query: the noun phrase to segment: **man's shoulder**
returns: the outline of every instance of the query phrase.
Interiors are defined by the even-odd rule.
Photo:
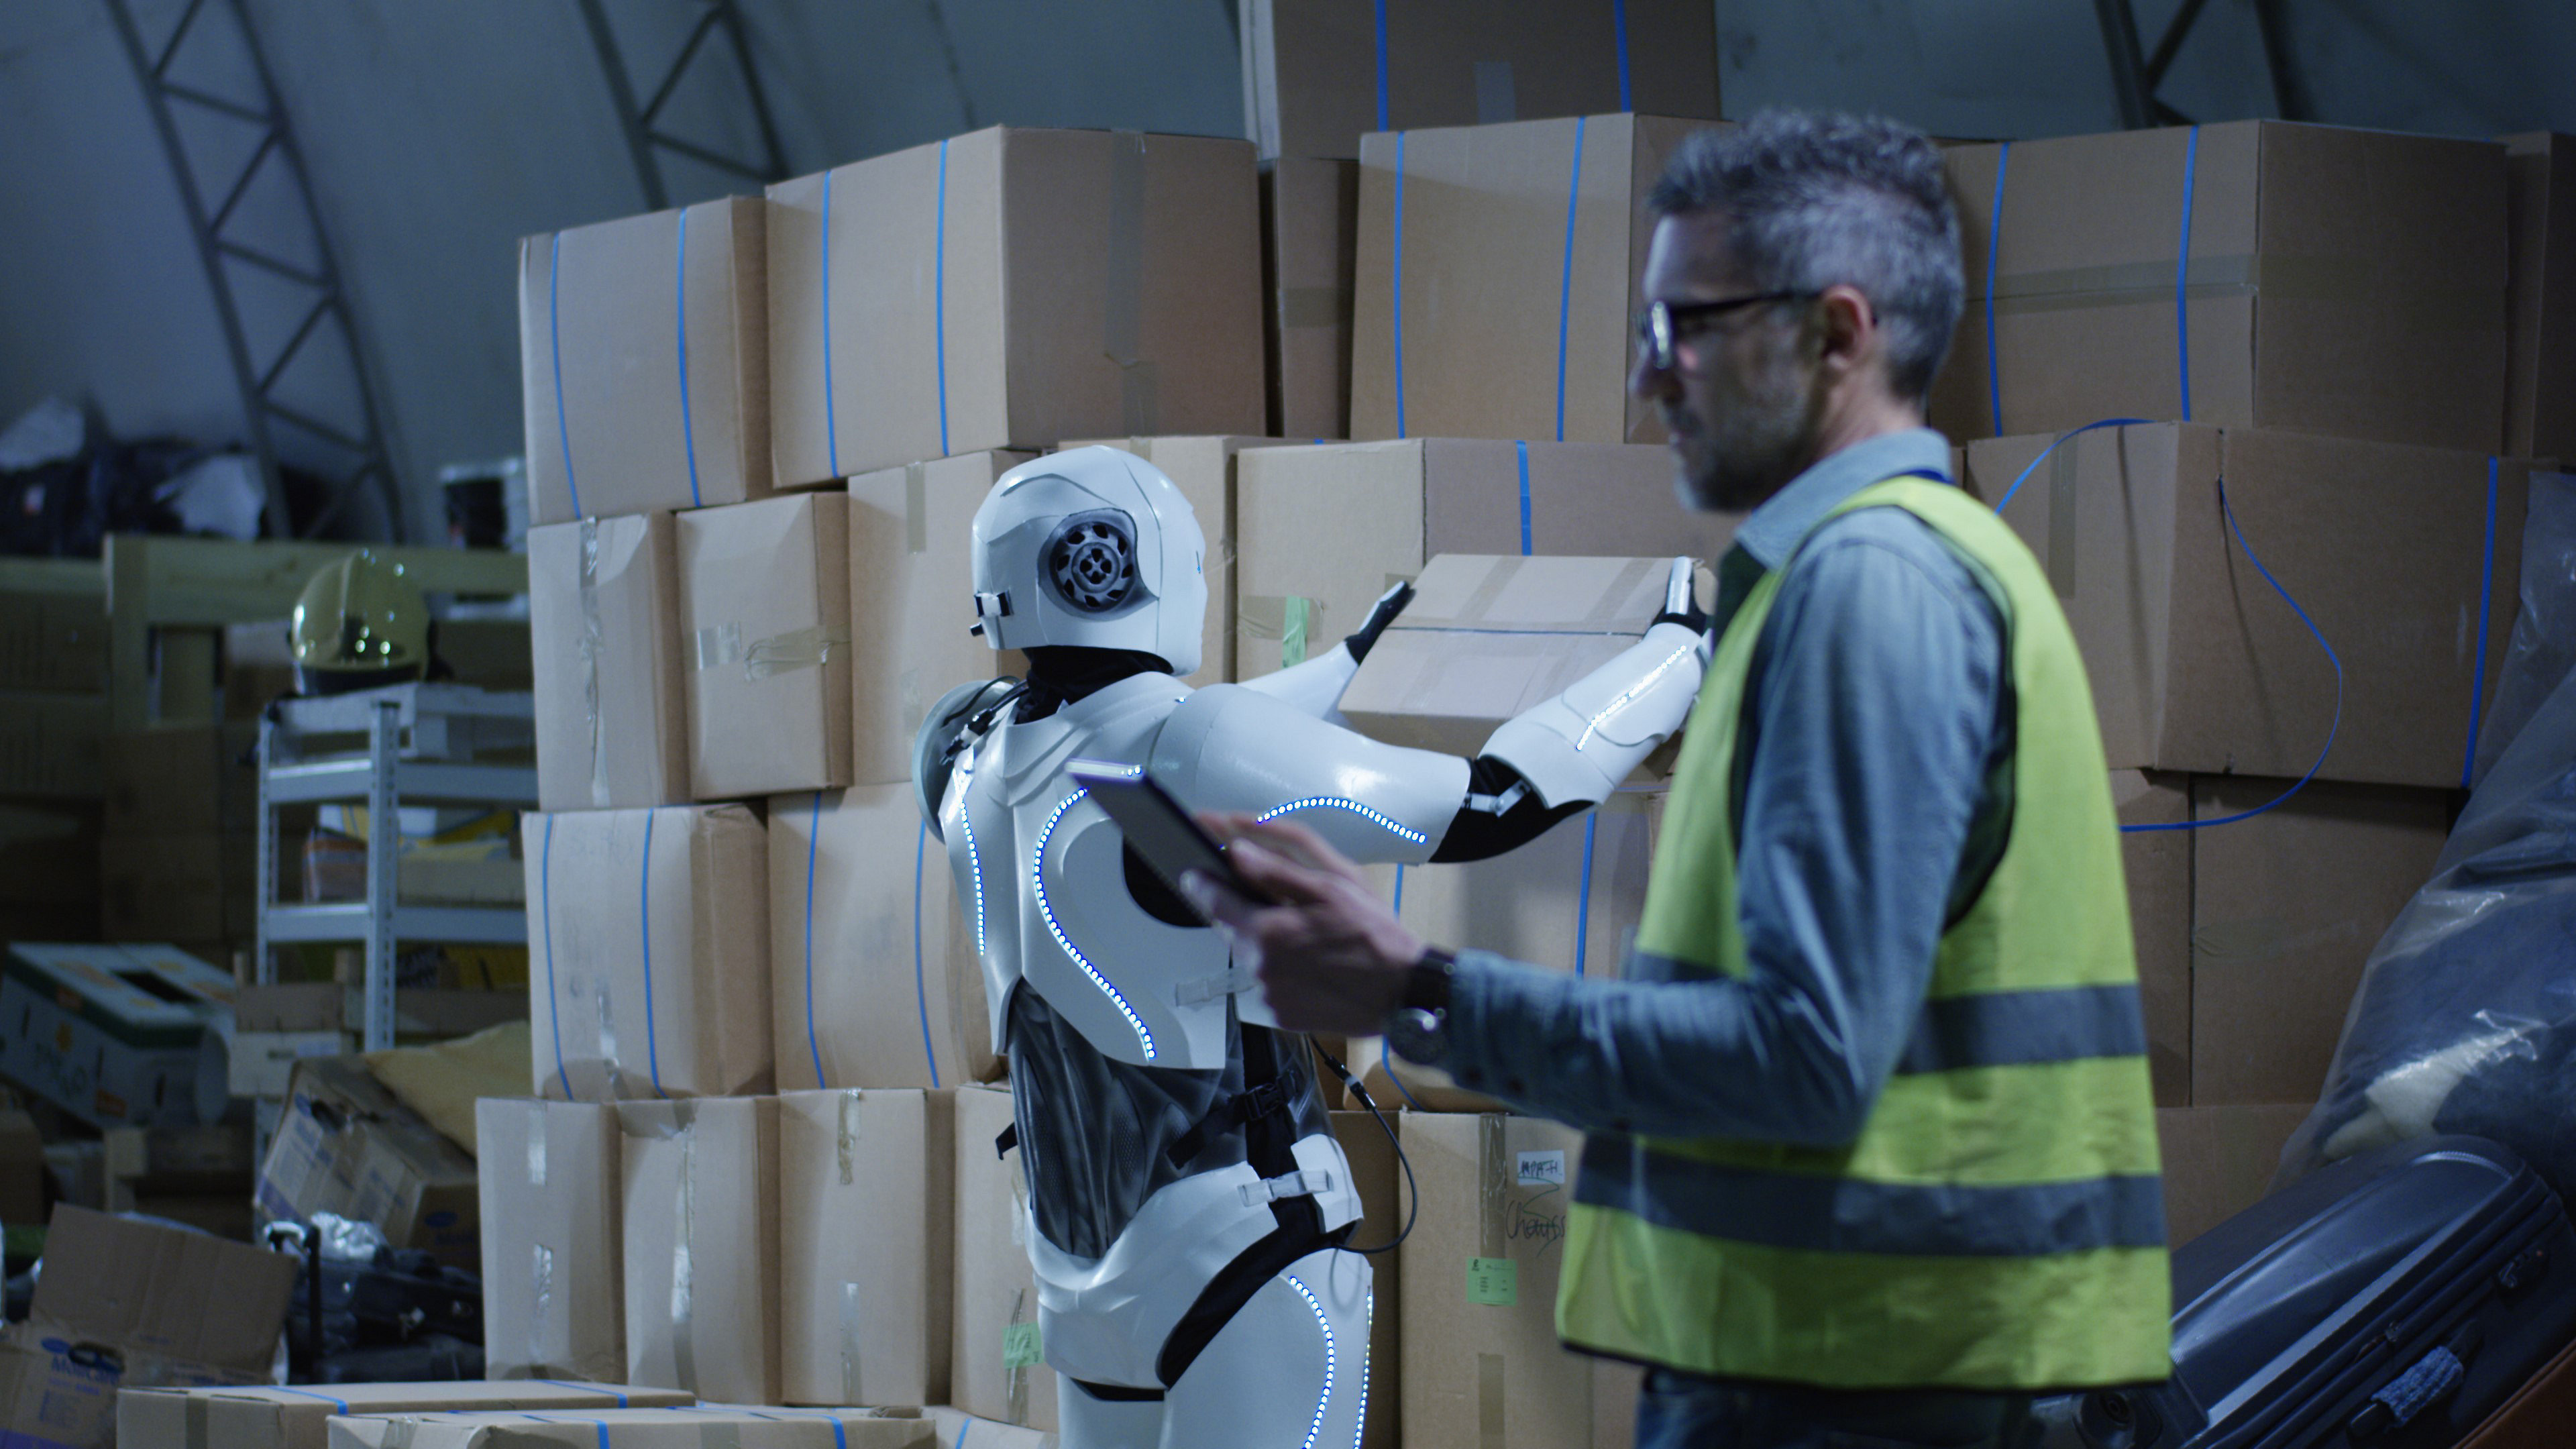
[[[1891,504],[1858,508],[1823,521],[1798,550],[1783,579],[1783,590],[1801,592],[1816,588],[1865,587],[1882,580],[1902,588],[1911,575],[1941,591],[1958,594],[1962,603],[1988,600],[1989,587],[1966,557],[1937,528],[1909,510]]]

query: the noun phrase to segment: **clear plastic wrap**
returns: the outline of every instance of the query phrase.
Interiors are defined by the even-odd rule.
[[[2530,476],[2528,510],[2524,527],[2517,618],[2493,696],[2479,725],[2473,780],[2480,782],[2542,704],[2576,668],[2576,475],[2535,473]]]

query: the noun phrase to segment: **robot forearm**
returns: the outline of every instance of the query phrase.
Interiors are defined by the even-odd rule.
[[[1652,751],[1681,727],[1699,690],[1706,661],[1705,636],[1688,623],[1677,621],[1657,623],[1634,645],[1560,695],[1504,723],[1486,742],[1481,756],[1510,767],[1549,811],[1603,800]]]

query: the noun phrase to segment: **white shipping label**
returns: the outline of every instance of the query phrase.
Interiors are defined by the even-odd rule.
[[[1539,1186],[1543,1185],[1564,1186],[1566,1181],[1565,1154],[1562,1150],[1523,1152],[1517,1154],[1517,1184],[1521,1186]]]

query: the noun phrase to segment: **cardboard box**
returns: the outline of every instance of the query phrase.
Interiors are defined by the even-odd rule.
[[[2012,497],[2003,516],[2045,565],[2084,655],[2110,767],[2300,777],[2335,731],[2322,778],[2437,787],[2459,786],[2468,756],[2473,693],[2498,676],[2516,606],[2529,464],[2479,455],[2339,440],[2297,433],[2162,424],[2095,431],[2066,441]],[[2053,440],[2028,437],[1978,442],[1968,450],[1967,486],[1982,499],[1997,500]],[[2248,549],[2329,641],[2342,666],[2340,727],[2336,669],[2307,626],[2248,558]]]
[[[99,565],[90,564],[94,587],[60,592],[0,590],[0,690],[46,691],[98,695],[108,689],[107,628],[104,593],[105,573]],[[63,560],[64,568],[74,567],[77,561]]]
[[[291,1091],[293,1068],[307,1059],[340,1055],[352,1051],[357,1044],[354,1037],[335,1028],[321,1031],[274,1032],[236,1030],[227,1040],[227,1087],[232,1097],[283,1098]]]
[[[2183,1107],[2191,1102],[2192,1016],[2193,830],[2157,830],[2123,833],[2121,850],[2155,1103],[2161,1107]],[[2192,819],[2190,786],[2186,777],[2113,770],[2110,782],[2118,823],[2123,826],[2177,825]]]
[[[95,1127],[185,1125],[221,1116],[227,1096],[225,1052],[215,1030],[228,1010],[234,987],[230,976],[172,947],[22,943],[9,947],[0,967],[0,1077]]]
[[[1684,512],[1674,500],[1672,459],[1663,447],[1535,443],[1523,447],[1514,443],[1442,438],[1256,450],[1240,456],[1236,500],[1236,678],[1248,680],[1329,649],[1362,622],[1391,583],[1417,578],[1429,557],[1445,553],[1615,557],[1720,557],[1732,536],[1731,519]]]
[[[1659,444],[1667,436],[1655,405],[1628,395],[1632,319],[1643,305],[1642,271],[1655,220],[1645,201],[1673,151],[1705,122],[1630,114],[1377,134],[1361,142],[1352,353],[1351,435],[1355,438],[1447,437]]]
[[[100,934],[115,941],[240,940],[253,935],[257,876],[254,834],[108,835],[100,844]]]
[[[1109,434],[1259,432],[1263,413],[1257,197],[1252,147],[1240,141],[1110,132],[996,127],[770,186],[772,453],[780,486],[826,481],[930,458]]]
[[[104,792],[103,743],[108,728],[105,694],[60,694],[0,691],[0,794],[58,799],[98,799]]]
[[[256,725],[233,725],[159,728],[113,734],[104,741],[105,831],[112,836],[248,833],[257,829]]]
[[[2504,148],[2488,143],[2261,120],[2012,143],[1950,147],[1943,153],[1958,202],[1967,284],[1967,309],[1930,402],[1931,423],[1956,440],[2060,432],[2108,417],[2188,419],[2212,426],[2274,428],[2493,454],[2501,449],[2505,380],[2506,192]],[[2004,181],[1999,239],[1990,251],[1999,169]],[[1986,324],[1989,271],[1994,301],[1991,355]],[[2189,218],[2188,265],[2177,261]],[[2188,344],[2177,323],[2177,281]]]
[[[1470,0],[1414,0],[1373,10],[1367,0],[1251,0],[1240,33],[1247,131],[1265,156],[1351,157],[1366,132],[1471,125],[1632,110],[1714,118],[1720,114],[1713,15],[1709,7],[1680,0],[1623,0],[1619,3],[1474,3]]]
[[[2287,1141],[2312,1110],[2306,1105],[2231,1105],[2160,1109],[2156,1112],[2169,1244],[2180,1247],[2266,1196]]]
[[[473,1272],[479,1263],[479,1211],[475,1157],[444,1136],[373,1077],[360,1055],[305,1059],[294,1067],[287,1109],[260,1169],[255,1199],[263,1221],[309,1222],[314,1213],[327,1212],[378,1226],[392,1246],[427,1249],[445,1263]]]
[[[1351,325],[1355,276],[1358,170],[1355,160],[1282,155],[1263,164],[1261,188],[1265,309],[1264,325],[1269,364],[1268,433],[1285,438],[1341,439],[1349,437]]]
[[[2521,1387],[2461,1442],[2461,1449],[2552,1449],[2563,1440],[2567,1426],[2576,1422],[2576,1345],[2569,1345]]]
[[[694,667],[686,671],[691,792],[701,801],[845,785],[851,781],[852,690],[848,499],[840,493],[817,493],[684,514],[678,524],[682,622]]]
[[[936,1444],[951,1446],[971,1443],[974,1449],[1057,1449],[1057,1437],[1050,1432],[1004,1424],[976,1417],[954,1407],[938,1406],[925,1409],[925,1420],[936,1427]]]
[[[756,813],[744,805],[532,814],[525,816],[532,952],[531,1029],[538,1093],[552,1099],[587,1100],[654,1095],[718,1096],[764,1091],[771,1082],[766,834]]]
[[[1017,1154],[1003,1157],[994,1150],[998,1135],[1015,1123],[1008,1089],[960,1088],[955,1099],[955,1287],[952,1324],[951,1403],[975,1417],[1048,1432],[1057,1429],[1057,1374],[1044,1363],[1034,1276],[1028,1257],[1027,1235],[1033,1231],[1024,1172]]]
[[[748,1449],[939,1449],[932,1421],[901,1410],[760,1408],[732,1405],[703,1405],[694,1407],[575,1410],[568,1412],[484,1412],[427,1416],[335,1417],[330,1422],[329,1449],[482,1449],[505,1444],[522,1449],[559,1444],[575,1449],[695,1449],[718,1444]],[[988,1449],[980,1437],[975,1449]]]
[[[999,1078],[1005,1065],[993,1048],[984,977],[972,930],[959,907],[946,849],[923,825],[913,789],[907,782],[775,798],[769,804],[769,898],[772,963],[770,988],[780,1090],[832,1087],[888,1088],[947,1087]]]
[[[1401,1437],[1409,1449],[1550,1449],[1593,1442],[1593,1360],[1562,1348],[1554,1330],[1554,1307],[1581,1136],[1569,1127],[1535,1118],[1407,1112],[1398,1121],[1423,1209],[1403,1253]]]
[[[2192,1103],[2196,1106],[2316,1102],[2369,954],[2401,910],[2428,879],[2447,836],[2450,797],[2444,792],[2330,785],[2317,781],[2263,815],[2194,833],[2192,949]],[[2289,788],[2290,780],[2199,777],[2191,781],[2193,819],[2214,820],[2261,807]]]
[[[619,1103],[624,1323],[629,1382],[687,1389],[715,1403],[774,1403],[780,1398],[777,1102],[770,1097]]]
[[[1355,1382],[1365,1385],[1365,1417],[1356,1449],[1391,1449],[1400,1442],[1402,1278],[1399,1268],[1403,1248],[1399,1245],[1391,1252],[1371,1254],[1370,1324],[1365,1357]],[[1377,1115],[1362,1111],[1335,1111],[1330,1114],[1331,1128],[1344,1153],[1363,1204],[1363,1217],[1348,1246],[1361,1250],[1395,1243],[1404,1226],[1406,1209],[1412,1204],[1399,1192],[1402,1176],[1390,1130],[1396,1119],[1390,1114],[1382,1127]]]
[[[971,521],[999,476],[1036,455],[1028,452],[987,451],[866,473],[849,481],[850,658],[853,680],[852,780],[863,785],[909,782],[916,736],[930,706],[956,684],[1003,675],[1026,676],[1026,658],[1016,651],[997,651],[968,629],[974,624]]]
[[[783,1399],[798,1404],[927,1405],[948,1398],[953,1285],[955,1128],[953,1091],[848,1090],[783,1093],[778,1099],[780,1196],[776,1199]]]
[[[505,1410],[549,1411],[680,1406],[694,1402],[686,1392],[605,1383],[520,1381],[516,1382],[343,1383],[311,1390],[252,1385],[213,1388],[128,1390],[120,1394],[116,1413],[119,1440],[130,1449],[186,1445],[193,1449],[325,1449],[333,1417]]]
[[[306,1033],[339,1030],[344,1024],[344,1000],[347,988],[335,981],[303,981],[246,984],[236,987],[233,1003],[236,1033]]]
[[[1093,440],[1134,453],[1163,471],[1188,499],[1200,525],[1205,543],[1204,569],[1209,597],[1203,636],[1201,667],[1184,678],[1195,687],[1234,680],[1235,617],[1238,537],[1236,532],[1239,455],[1247,450],[1274,448],[1302,440],[1242,437],[1133,437]]]
[[[535,721],[539,802],[547,810],[650,807],[687,801],[689,760],[675,519],[668,511],[531,528],[527,537],[531,645],[535,662]]]
[[[766,206],[756,199],[735,197],[526,238],[519,252],[520,341],[530,516],[534,524],[744,501],[769,493]]]
[[[476,1102],[486,1375],[498,1379],[622,1379],[625,1373],[620,1230],[621,1134],[615,1112],[606,1105],[487,1098]]]
[[[2507,152],[2508,274],[2506,412],[2504,450],[2513,456],[2576,458],[2576,413],[2566,400],[2576,395],[2576,138],[2538,131],[2499,138]]]
[[[1470,757],[1477,754],[1500,724],[1555,697],[1636,644],[1664,608],[1672,558],[1549,558],[1508,555],[1442,554],[1427,561],[1415,583],[1418,593],[1371,650],[1341,697],[1339,708],[1354,729],[1388,743]]]

